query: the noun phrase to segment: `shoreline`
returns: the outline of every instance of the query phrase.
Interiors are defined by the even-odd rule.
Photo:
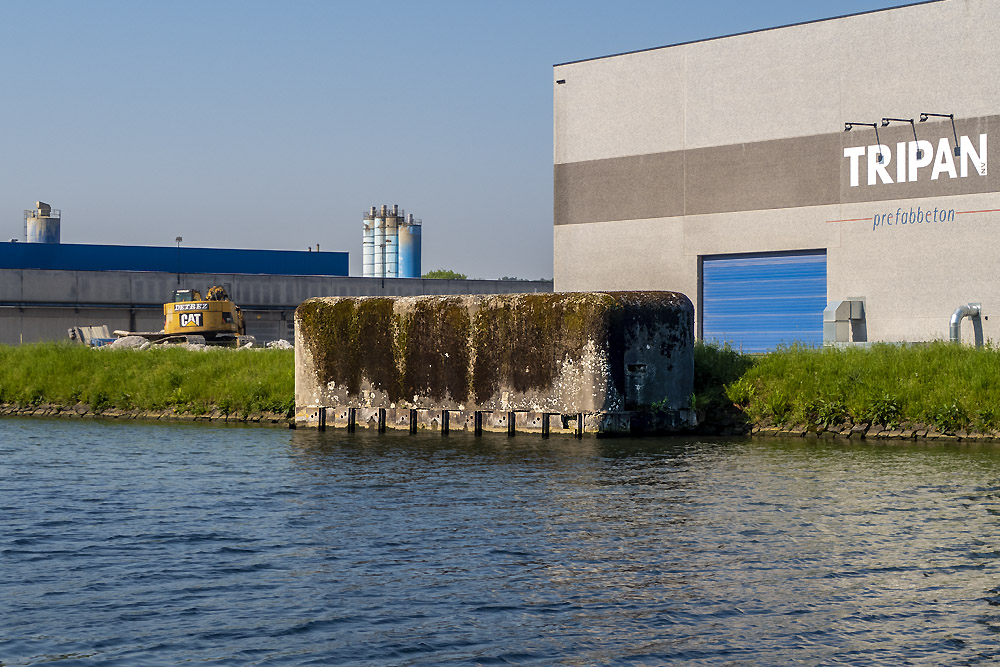
[[[1000,433],[956,432],[943,432],[924,424],[905,424],[891,428],[878,424],[844,424],[827,427],[817,426],[758,424],[735,424],[731,418],[718,422],[709,418],[694,429],[673,434],[680,437],[689,436],[768,438],[802,438],[816,440],[828,440],[916,442],[965,442],[1000,443]],[[21,406],[14,404],[0,404],[0,417],[25,417],[155,422],[221,424],[296,429],[295,418],[280,413],[258,412],[240,415],[214,409],[201,414],[171,410],[121,410],[114,407],[94,412],[88,405],[80,403],[73,406],[42,404],[31,406]]]
[[[810,439],[864,441],[967,442],[1000,443],[1000,432],[986,433],[966,430],[942,431],[931,425],[915,422],[906,422],[889,426],[882,424],[845,422],[831,425],[807,425],[790,423],[779,425],[769,422],[740,422],[741,412],[719,415],[707,415],[692,433],[706,435],[728,437],[794,438],[799,437]]]
[[[41,404],[33,406],[21,406],[14,404],[0,404],[0,417],[26,417],[117,420],[126,421],[194,423],[203,423],[262,426],[295,429],[294,418],[281,413],[263,412],[254,412],[244,415],[230,413],[226,414],[217,409],[198,414],[167,409],[163,410],[121,410],[113,407],[94,412],[88,404],[79,403],[73,406],[66,406],[50,404]]]
[[[751,427],[748,435],[762,437],[801,437],[817,439],[858,441],[862,440],[930,442],[971,442],[1000,443],[1000,433],[983,433],[960,431],[951,433],[939,431],[927,425],[917,424],[889,428],[882,425],[859,424],[828,428],[810,429],[800,426],[785,426],[781,427],[757,425]]]

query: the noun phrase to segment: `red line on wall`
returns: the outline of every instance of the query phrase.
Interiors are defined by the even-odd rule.
[[[955,211],[956,215],[961,214],[976,214],[996,212],[1000,212],[1000,209],[988,209],[986,210],[962,211]],[[860,221],[870,221],[872,218],[861,218],[859,219],[854,219],[832,220],[826,221],[826,223],[859,222]]]

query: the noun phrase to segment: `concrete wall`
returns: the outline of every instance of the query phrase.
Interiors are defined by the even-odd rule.
[[[688,409],[693,383],[693,304],[683,295],[667,292],[630,292],[624,293],[551,294],[392,298],[328,298],[307,300],[296,310],[296,407],[307,423],[318,407],[389,408],[577,414],[638,410],[659,402],[669,410]]]
[[[163,327],[162,305],[178,286],[176,274],[159,272],[93,271],[59,271],[20,269],[0,269],[0,344],[15,344],[45,340],[65,340],[69,327],[107,324],[110,329],[158,331]],[[506,293],[533,291],[552,292],[551,281],[440,280],[226,274],[181,274],[181,286],[204,290],[213,285],[223,285],[245,314],[247,333],[263,340],[293,340],[293,315],[296,307],[309,297],[330,296]]]
[[[907,7],[556,66],[554,90],[555,288],[559,290],[655,289],[680,291],[700,302],[699,257],[716,254],[827,249],[828,299],[865,298],[868,339],[896,341],[947,338],[950,315],[959,304],[982,301],[985,316],[1000,315],[1000,261],[990,242],[1000,219],[1000,76],[1000,13],[994,0],[943,0]],[[847,151],[876,144],[874,128],[858,127],[844,133],[844,122],[879,122],[883,117],[918,118],[921,112],[955,113],[955,130],[979,153],[983,134],[988,148],[978,161],[955,158],[940,151],[955,144],[951,123],[936,117],[915,127],[929,160],[910,181],[910,124],[879,126],[879,137],[891,158],[881,174],[866,153],[857,160],[855,178]],[[986,338],[1000,339],[1000,316],[983,321]],[[950,212],[948,222],[925,221],[934,210]],[[903,217],[911,212],[925,214],[916,225]],[[898,172],[901,147],[905,166]]]

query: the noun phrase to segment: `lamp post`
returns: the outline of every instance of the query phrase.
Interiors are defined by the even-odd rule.
[[[914,140],[914,145],[919,146],[917,135],[915,129],[914,119],[912,118],[907,119],[903,118],[895,118],[883,117],[880,124],[884,127],[887,127],[892,122],[909,123],[913,132]],[[918,160],[923,158],[923,149],[917,148],[915,152],[915,156]]]
[[[843,131],[848,132],[852,130],[854,126],[865,126],[874,128],[876,137],[876,141],[878,146],[877,161],[878,164],[883,164],[884,157],[881,151],[881,144],[878,132],[878,123],[847,122]]]
[[[957,158],[961,156],[961,149],[954,120],[954,114],[942,114],[921,112],[919,116],[919,122],[924,123],[931,117],[949,118],[952,126],[954,139],[955,139],[954,154]]]
[[[177,284],[180,285],[180,270],[181,266],[180,255],[180,245],[183,240],[181,236],[176,236],[175,241],[177,244]]]

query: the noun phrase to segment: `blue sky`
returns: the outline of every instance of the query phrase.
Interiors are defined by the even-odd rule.
[[[62,242],[171,245],[179,234],[189,246],[294,249],[311,246],[351,252],[352,274],[360,274],[361,213],[373,204],[398,204],[424,221],[423,269],[448,268],[483,278],[552,276],[552,64],[905,4],[872,0],[595,2],[590,0],[373,2],[213,0],[87,0],[1,0],[0,5],[0,156],[0,238],[22,238],[22,211],[39,199],[63,210]]]

